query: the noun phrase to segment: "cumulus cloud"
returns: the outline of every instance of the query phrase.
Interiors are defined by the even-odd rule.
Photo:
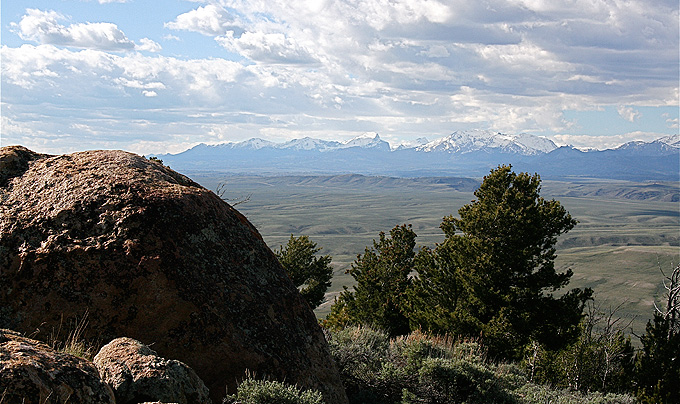
[[[661,116],[666,119],[665,120],[668,128],[676,129],[680,128],[680,119],[677,117],[673,118],[667,113],[665,113]]]
[[[54,11],[44,11],[36,9],[28,9],[18,24],[12,22],[12,26],[22,39],[44,44],[48,44],[115,51],[131,50],[135,48],[134,42],[128,39],[125,35],[114,23],[80,23],[64,26],[58,22],[68,18]]]
[[[217,36],[224,35],[230,31],[239,31],[238,23],[234,17],[225,9],[214,4],[209,4],[180,15],[173,21],[165,24],[166,27],[175,30],[181,30],[192,31],[211,36]]]
[[[121,108],[160,108],[188,117],[187,106],[200,109],[191,120],[207,134],[199,141],[266,132],[298,135],[329,133],[348,134],[376,131],[385,136],[435,137],[457,129],[486,128],[507,132],[551,132],[574,137],[575,123],[565,119],[564,112],[604,108],[617,111],[627,121],[641,123],[651,116],[643,106],[677,105],[678,27],[678,4],[668,1],[636,0],[490,0],[482,2],[431,0],[199,0],[189,12],[168,16],[165,28],[173,32],[163,37],[165,49],[149,38],[132,41],[113,23],[70,23],[66,17],[53,11],[29,10],[12,28],[25,41],[37,42],[39,46],[3,47],[3,100],[37,100],[42,93],[57,99],[68,93],[72,104],[80,99]],[[198,32],[224,49],[223,58],[195,59],[181,53],[181,47],[188,44],[186,32]],[[591,141],[600,146],[610,138],[563,138],[564,142]],[[669,116],[666,125],[677,128],[677,116]],[[135,52],[115,53],[124,49],[156,53],[152,56]],[[216,111],[236,112],[232,115],[215,118]],[[162,56],[171,50],[178,58]],[[78,52],[61,46],[83,48]]]
[[[312,63],[317,61],[312,53],[293,38],[289,37],[282,33],[246,32],[236,39],[230,31],[229,35],[215,38],[219,43],[227,49],[241,54],[255,61],[262,61],[272,63],[288,63],[292,64],[307,63]]]
[[[640,112],[631,107],[622,106],[618,106],[617,111],[620,116],[631,123],[636,121],[640,118],[641,114]]]
[[[148,38],[143,38],[138,42],[140,42],[139,44],[135,46],[135,50],[143,51],[147,51],[156,53],[161,51],[162,49],[161,45],[152,40]]]

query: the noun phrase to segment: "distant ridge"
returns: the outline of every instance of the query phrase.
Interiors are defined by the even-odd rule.
[[[640,181],[680,181],[680,140],[678,135],[669,136],[650,142],[633,141],[612,149],[583,151],[570,146],[559,147],[549,139],[529,134],[513,135],[481,130],[454,132],[448,136],[431,141],[423,138],[393,147],[376,133],[367,133],[344,142],[324,140],[307,137],[280,143],[255,138],[244,141],[211,145],[201,144],[178,154],[156,155],[167,164],[183,172],[212,172],[267,175],[297,174],[345,174],[384,175],[402,177],[449,176],[481,177],[500,164],[512,164],[517,170],[540,173],[544,178],[566,179],[583,178],[601,178]]]
[[[463,154],[477,151],[498,152],[510,153],[524,155],[534,155],[543,153],[547,153],[557,148],[554,142],[546,138],[528,134],[508,135],[497,132],[476,130],[472,131],[457,131],[448,136],[420,146],[416,147],[416,150],[426,152],[443,151],[451,153],[459,153]]]

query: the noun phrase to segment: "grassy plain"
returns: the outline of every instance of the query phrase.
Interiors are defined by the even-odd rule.
[[[225,197],[234,199],[251,194],[249,202],[236,206],[259,230],[269,246],[274,249],[285,243],[291,234],[308,236],[332,256],[335,274],[327,302],[316,311],[321,318],[327,314],[334,297],[345,286],[351,287],[353,279],[344,272],[358,255],[377,238],[380,231],[387,232],[396,225],[410,222],[418,236],[418,245],[433,246],[444,239],[438,226],[445,215],[455,215],[459,207],[475,199],[469,183],[456,184],[449,182],[352,176],[330,177],[260,177],[192,175],[193,179],[213,191],[222,180],[226,185]],[[622,305],[617,314],[631,321],[635,334],[643,333],[646,320],[652,316],[654,301],[659,302],[663,294],[661,269],[669,271],[672,263],[680,263],[680,205],[677,201],[680,184],[654,185],[662,190],[660,194],[644,194],[649,199],[626,199],[642,197],[638,191],[634,196],[630,191],[648,188],[649,184],[590,182],[577,183],[544,182],[542,196],[559,200],[579,222],[575,229],[560,238],[556,266],[561,270],[572,269],[574,273],[570,287],[592,287],[596,292],[595,304],[606,310]]]

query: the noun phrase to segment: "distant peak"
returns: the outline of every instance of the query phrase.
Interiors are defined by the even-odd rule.
[[[349,143],[356,140],[371,140],[380,141],[381,139],[378,133],[374,133],[368,132],[357,136],[345,142],[345,143]]]

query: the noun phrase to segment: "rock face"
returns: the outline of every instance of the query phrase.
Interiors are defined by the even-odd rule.
[[[57,330],[62,319],[82,317],[89,309],[89,324],[85,336],[102,342],[124,335],[151,345],[163,357],[177,359],[189,365],[209,387],[213,401],[220,402],[228,388],[232,393],[247,369],[259,376],[267,376],[321,391],[329,404],[348,402],[321,331],[314,316],[260,236],[247,219],[213,193],[155,161],[122,151],[95,151],[48,157],[17,146],[0,148],[0,177],[6,181],[0,188],[0,304],[0,322],[25,332]]]
[[[97,370],[91,362],[68,354],[56,352],[44,343],[23,337],[19,334],[10,330],[0,329],[0,402],[8,404],[20,403],[27,404],[60,404],[66,402],[88,404],[115,404],[114,395],[108,386],[100,380]]]
[[[113,390],[117,403],[121,404],[130,403],[137,403],[151,400],[170,403],[185,404],[211,404],[208,389],[202,381],[193,370],[180,361],[161,358],[147,346],[136,340],[129,338],[117,338],[103,347],[95,357],[93,361],[99,372],[100,376]]]

